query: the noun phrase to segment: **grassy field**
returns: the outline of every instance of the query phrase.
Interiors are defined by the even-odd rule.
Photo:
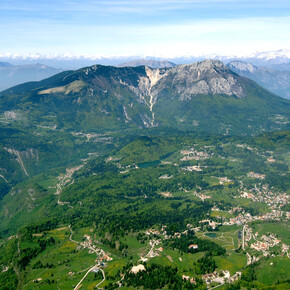
[[[94,265],[96,257],[95,254],[89,254],[87,250],[77,250],[77,244],[68,240],[69,234],[68,227],[63,227],[48,232],[48,236],[53,237],[56,242],[55,246],[50,247],[40,254],[31,264],[25,278],[27,282],[24,289],[33,289],[37,288],[46,289],[67,289],[78,283],[88,269]],[[32,266],[39,262],[39,261],[44,265],[48,264],[53,266],[41,268]],[[85,284],[94,282],[93,275],[90,274],[85,280]],[[48,285],[45,281],[54,280],[56,284],[53,283]],[[33,282],[35,277],[41,279],[38,283]]]
[[[181,253],[180,251],[176,250],[171,250],[165,249],[160,255],[160,256],[152,258],[148,263],[150,265],[154,263],[157,263],[162,265],[166,265],[174,267],[177,267],[182,274],[186,275],[195,276],[193,264],[195,262],[205,254],[201,253],[192,254],[188,253]]]
[[[257,210],[258,210],[259,213],[265,213],[269,212],[269,207],[264,203],[258,202],[254,202],[250,199],[244,198],[236,198],[237,203],[238,201],[239,206],[244,206],[253,208]]]
[[[208,182],[211,186],[215,185],[219,185],[219,178],[212,176],[207,176],[204,178],[205,182]]]
[[[202,238],[211,240],[215,242],[228,250],[233,250],[237,248],[238,246],[238,231],[242,229],[242,227],[234,226],[224,226],[219,228],[219,231],[213,232],[202,233],[202,232],[195,234],[200,238]]]
[[[52,230],[48,232],[48,235],[52,237],[57,241],[64,241],[66,239],[70,232],[67,226],[66,226]]]
[[[254,232],[258,232],[260,236],[264,234],[271,233],[278,235],[279,238],[282,239],[283,242],[289,245],[290,243],[290,234],[289,236],[290,228],[290,223],[289,221],[287,222],[282,222],[264,223],[260,223],[252,225],[253,231]]]
[[[220,216],[221,217],[230,218],[234,217],[234,215],[229,213],[230,212],[222,211],[211,211],[211,217],[216,217]]]
[[[263,283],[268,285],[272,285],[278,282],[279,281],[284,281],[290,279],[290,261],[288,257],[280,258],[282,257],[277,257],[267,260],[263,260],[259,266],[258,265],[256,273],[257,277],[257,280]]]
[[[36,176],[35,179],[38,184],[44,188],[47,189],[48,193],[50,193],[52,194],[56,192],[56,184],[60,182],[57,178],[56,172],[55,175],[56,176],[48,175],[44,174]]]
[[[75,230],[73,235],[72,238],[73,239],[77,241],[81,241],[80,242],[84,239],[84,235],[87,235],[92,236],[93,234],[93,228],[91,227],[86,227],[79,229]]]
[[[247,260],[245,255],[243,254],[239,254],[233,251],[229,250],[228,249],[227,254],[229,256],[219,256],[214,258],[216,262],[219,269],[223,269],[224,270],[226,269],[230,271],[231,275],[232,275],[238,271],[241,271],[242,268],[246,266],[246,264]]]

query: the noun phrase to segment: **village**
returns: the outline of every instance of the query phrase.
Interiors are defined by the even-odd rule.
[[[250,222],[255,221],[280,221],[284,218],[289,219],[289,215],[285,215],[282,211],[272,210],[272,212],[257,216],[252,216],[248,213],[240,212],[237,217],[228,219],[228,221],[217,222],[209,218],[199,222],[201,226],[195,227],[190,224],[187,225],[187,230],[180,232],[176,232],[173,234],[168,234],[166,226],[162,226],[160,230],[156,229],[150,229],[145,232],[150,238],[150,243],[151,247],[149,253],[146,255],[141,255],[141,261],[148,261],[148,259],[158,256],[163,252],[163,247],[160,247],[154,250],[154,246],[162,244],[162,240],[176,239],[180,239],[182,235],[187,234],[189,230],[193,230],[195,232],[204,232],[204,225],[206,225],[214,231],[220,226],[230,226],[234,225],[243,226],[243,230],[237,231],[238,235],[239,247],[246,251],[253,250],[262,253],[262,256],[270,256],[275,257],[278,249],[279,256],[283,257],[284,255],[290,258],[289,252],[288,251],[290,246],[280,240],[275,234],[271,233],[261,235],[257,232],[253,233],[252,227],[246,225]],[[231,283],[239,279],[242,273],[238,271],[232,275],[228,270],[215,271],[201,276],[208,287],[208,289],[211,289],[213,284],[222,285],[226,283]],[[246,252],[247,258],[247,265],[257,262],[262,257],[257,254]],[[183,275],[183,278],[190,281],[191,283],[195,283],[194,277]],[[198,249],[198,244],[191,244],[188,248],[193,250]],[[271,248],[275,248],[276,254],[271,253]],[[219,211],[219,209],[215,206],[212,210]],[[240,211],[243,209],[235,208],[236,211]],[[171,260],[170,256],[166,257]],[[180,261],[183,261],[180,256]]]
[[[290,217],[290,213],[281,209],[289,200],[287,193],[282,193],[265,183],[266,175],[251,171],[244,174],[244,178],[259,180],[252,186],[245,186],[242,179],[238,180],[240,187],[236,189],[237,193],[231,197],[236,198],[250,199],[254,202],[266,204],[269,207],[270,211],[256,215],[253,215],[241,206],[230,207],[219,209],[219,202],[213,202],[212,212],[216,212],[214,216],[208,215],[208,217],[200,220],[198,225],[187,224],[187,229],[181,232],[168,233],[167,226],[152,228],[144,232],[147,237],[149,248],[138,254],[140,258],[135,266],[130,269],[130,272],[135,274],[141,271],[146,271],[145,263],[154,258],[164,256],[173,264],[173,259],[170,255],[166,253],[166,240],[181,239],[182,235],[186,235],[190,231],[201,234],[197,237],[212,238],[208,233],[219,233],[219,227],[224,226],[237,226],[241,228],[235,232],[238,243],[238,247],[235,249],[241,248],[244,252],[247,258],[246,266],[254,263],[263,257],[285,256],[289,258],[289,246],[276,235],[272,233],[262,234],[258,232],[253,233],[253,229],[249,224],[253,222],[287,221]],[[77,250],[83,249],[88,250],[89,254],[96,254],[95,266],[91,267],[79,283],[80,284],[89,272],[97,272],[101,271],[105,281],[105,275],[103,270],[113,258],[112,255],[104,251],[98,244],[91,235],[85,234],[82,242],[77,242],[72,239],[73,232],[70,227],[71,232],[70,240],[78,244]],[[182,156],[179,160],[182,164],[162,160],[161,164],[172,164],[180,168],[181,171],[200,172],[208,166],[202,165],[192,165],[182,166],[183,162],[194,160],[201,161],[212,158],[215,154],[209,149],[216,146],[204,146],[197,149],[195,145],[187,150],[180,150]],[[227,283],[232,283],[241,278],[242,271],[231,272],[227,269],[221,269],[200,276],[209,290]],[[58,176],[59,182],[56,193],[58,196],[62,192],[62,187],[73,183],[73,174],[84,166],[83,165],[73,168],[67,169],[65,174]],[[179,190],[183,191],[190,196],[195,196],[202,201],[214,198],[214,194],[207,190],[203,190],[200,187],[195,190],[186,189],[181,186]],[[122,174],[129,172],[130,169],[140,169],[135,163],[123,167],[119,162],[119,157],[109,156],[105,162],[115,162]],[[221,175],[219,176],[210,176],[219,186],[226,186],[234,183],[233,178]],[[198,243],[193,243],[187,246],[189,251],[198,252],[199,247]],[[157,193],[166,198],[171,198],[175,196],[169,190]],[[196,278],[188,275],[182,275],[182,278],[196,285]],[[168,173],[157,177],[162,180],[167,180],[171,179],[175,176]],[[236,145],[254,152],[256,150],[246,145]],[[275,162],[275,158],[269,157],[266,162]],[[76,274],[71,271],[67,275],[72,276]],[[181,255],[178,260],[182,263],[183,259]],[[218,155],[218,157],[224,159],[225,157]],[[271,251],[275,247],[275,254]],[[119,287],[123,284],[119,281]]]
[[[248,189],[242,186],[240,190],[240,197],[245,198],[251,199],[255,202],[262,202],[266,204],[272,209],[278,209],[288,203],[289,199],[289,195],[286,194],[288,193],[281,193],[276,190],[269,188],[269,184],[263,184],[259,183],[254,185],[255,186],[250,189]],[[255,176],[258,174],[256,173],[250,173]],[[254,177],[257,178],[259,177]]]
[[[149,243],[151,246],[149,253],[145,256],[141,254],[141,262],[148,261],[149,258],[153,258],[160,255],[163,251],[162,246],[154,250],[154,246],[162,243],[162,240],[176,239],[180,239],[182,235],[187,234],[189,230],[201,231],[201,227],[193,228],[191,224],[187,224],[188,229],[182,232],[177,232],[172,235],[168,234],[167,230],[167,226],[162,226],[161,230],[152,229],[146,230],[145,234],[151,238]],[[210,290],[212,288],[208,286],[213,283],[217,283],[220,285],[227,283],[231,283],[237,280],[241,277],[241,272],[237,272],[232,276],[228,270],[220,270],[219,272],[215,271],[212,273],[202,275],[202,278]],[[141,264],[136,266],[131,269],[132,272],[137,273],[140,271],[146,271],[145,267]],[[196,280],[194,278],[187,275],[183,275],[182,278],[189,281],[193,284],[196,284]],[[196,244],[192,244],[188,246],[188,250],[197,250],[199,246]],[[168,254],[167,257],[169,261],[173,262],[171,257]],[[179,257],[179,261],[182,261],[182,257]],[[206,221],[200,221],[203,222],[208,222]]]

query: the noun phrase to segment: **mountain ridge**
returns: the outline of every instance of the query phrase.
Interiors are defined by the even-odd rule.
[[[278,97],[260,87],[252,81],[240,76],[231,70],[221,62],[216,60],[207,60],[191,64],[181,65],[170,68],[153,69],[145,66],[133,67],[121,67],[96,65],[73,71],[64,72],[39,82],[34,82],[20,85],[2,92],[0,102],[2,114],[6,111],[17,110],[33,122],[47,123],[52,121],[44,116],[53,114],[57,117],[52,125],[71,130],[75,128],[87,131],[100,129],[100,131],[110,129],[142,128],[158,126],[165,126],[210,132],[223,133],[230,131],[235,134],[257,134],[266,131],[280,130],[288,122],[289,102]],[[284,123],[279,124],[275,119],[278,115],[282,116]],[[238,117],[240,125],[235,124]],[[256,117],[261,115],[261,120]],[[36,114],[37,120],[33,119]],[[39,109],[41,114],[37,113]]]

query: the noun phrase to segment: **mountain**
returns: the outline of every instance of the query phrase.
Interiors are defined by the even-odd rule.
[[[110,130],[123,130],[156,127],[178,128],[184,130],[200,131],[225,134],[237,134],[248,135],[288,128],[289,102],[269,92],[252,81],[233,72],[220,61],[207,60],[188,65],[181,65],[171,68],[153,69],[145,66],[121,68],[97,65],[80,69],[76,71],[66,71],[52,77],[39,82],[31,82],[8,89],[0,94],[0,104],[2,119],[11,122],[16,122],[29,126],[33,125],[54,127],[63,130],[93,132],[101,133]]]
[[[262,62],[272,64],[285,64],[290,62],[290,50],[285,49],[281,49],[276,51],[260,52],[256,53],[254,57],[259,61]]]
[[[290,71],[284,70],[275,70],[270,68],[254,66],[253,64],[242,61],[234,60],[226,65],[233,71],[245,77],[249,78],[253,80],[262,86],[275,93],[287,99],[290,99]]]
[[[146,59],[137,59],[139,60],[134,60],[130,61],[117,65],[117,67],[131,67],[144,66],[148,66],[148,67],[157,69],[158,68],[165,68],[172,67],[176,66],[176,64],[172,62],[168,61],[161,61],[150,59],[152,60]]]
[[[7,62],[0,62],[0,68],[8,67],[12,67],[13,65]]]
[[[1,91],[13,86],[30,81],[38,81],[46,78],[61,72],[61,69],[58,69],[41,64],[37,63],[38,64],[20,65],[13,65],[9,63],[5,62],[0,62],[0,91]]]

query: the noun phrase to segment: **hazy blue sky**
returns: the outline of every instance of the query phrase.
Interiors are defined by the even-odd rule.
[[[146,55],[168,57],[185,56],[215,53],[224,55],[235,54],[243,55],[256,51],[265,51],[290,48],[290,0],[251,0],[143,0],[139,1],[121,0],[96,1],[92,0],[0,0],[0,55],[10,54],[53,54],[109,56]]]

